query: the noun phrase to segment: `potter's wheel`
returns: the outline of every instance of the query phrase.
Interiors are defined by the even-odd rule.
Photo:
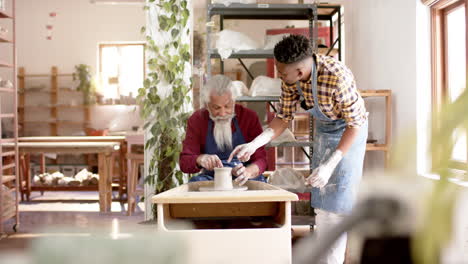
[[[244,191],[248,189],[248,187],[246,186],[233,186],[233,188],[231,189],[215,189],[214,186],[200,186],[199,189],[199,191]]]

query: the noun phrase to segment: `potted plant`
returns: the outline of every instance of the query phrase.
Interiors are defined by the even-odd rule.
[[[84,104],[87,105],[94,104],[96,101],[96,87],[95,83],[92,79],[92,76],[90,72],[90,65],[80,64],[75,66],[75,73],[73,73],[73,79],[74,81],[78,80],[79,82],[78,86],[77,87],[77,91],[82,91]]]

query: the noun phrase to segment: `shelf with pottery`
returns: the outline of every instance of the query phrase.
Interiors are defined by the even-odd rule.
[[[18,209],[19,185],[20,183],[18,169],[19,156],[18,147],[18,133],[17,95],[16,81],[4,80],[0,79],[0,97],[9,101],[11,105],[2,105],[0,112],[0,122],[6,119],[13,133],[4,138],[3,136],[9,134],[5,131],[7,126],[2,124],[0,127],[0,217],[0,236],[5,233],[4,222],[14,217],[15,220],[13,228],[15,232],[19,226],[19,213]],[[6,28],[0,27],[0,42],[5,44],[4,48],[11,52],[11,62],[5,61],[0,61],[0,67],[7,68],[4,72],[15,76],[16,72],[16,60],[17,56],[15,39],[16,35],[15,29],[16,25],[15,12],[15,0],[6,1],[10,9],[7,11],[13,15],[10,15],[4,12],[0,12],[0,19],[7,19],[11,22],[8,28],[12,30],[10,32]],[[8,36],[8,32],[12,35]]]

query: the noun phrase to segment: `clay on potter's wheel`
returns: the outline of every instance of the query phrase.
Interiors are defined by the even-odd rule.
[[[198,189],[201,191],[240,191],[247,190],[247,186],[234,186],[232,182],[232,178],[231,174],[232,168],[230,167],[225,167],[221,168],[214,168],[214,185],[212,186],[202,186]]]

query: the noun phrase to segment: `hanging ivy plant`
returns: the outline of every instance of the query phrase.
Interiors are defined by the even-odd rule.
[[[147,12],[153,26],[147,28],[142,27],[141,32],[146,34],[146,48],[149,54],[147,63],[149,72],[143,86],[139,91],[138,100],[141,106],[141,114],[145,121],[145,129],[151,133],[145,144],[145,151],[151,155],[148,174],[144,181],[154,187],[156,194],[164,191],[183,183],[183,173],[178,166],[179,155],[182,147],[181,142],[188,117],[192,111],[186,106],[191,105],[191,99],[189,95],[191,84],[191,75],[189,35],[190,31],[188,23],[190,13],[187,7],[187,0],[161,0],[157,3],[153,0],[149,0],[144,8]]]

